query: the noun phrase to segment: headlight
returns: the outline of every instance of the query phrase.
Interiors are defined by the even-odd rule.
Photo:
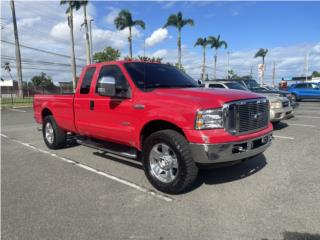
[[[198,111],[196,115],[195,125],[195,129],[201,130],[202,129],[206,129],[223,128],[223,112],[221,108],[217,109],[211,109]]]
[[[279,101],[275,102],[270,102],[270,107],[271,109],[282,108],[282,102],[281,101],[277,102]]]

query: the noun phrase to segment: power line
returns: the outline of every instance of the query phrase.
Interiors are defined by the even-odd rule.
[[[20,43],[20,47],[26,48],[29,49],[36,51],[45,53],[58,56],[68,58],[69,58],[71,57],[63,54],[57,53],[56,53],[49,51],[36,48],[28,46],[21,44]],[[0,41],[11,45],[15,45],[15,43],[8,41],[0,39],[2,40]],[[85,59],[77,58],[76,58],[77,60],[82,61],[86,61]]]
[[[26,58],[23,58],[22,61],[24,63],[38,65],[50,65],[66,67],[70,67],[72,65],[65,63],[52,62],[44,61],[34,60]],[[1,58],[3,60],[5,60],[13,62],[15,59],[14,57],[6,56],[2,55]],[[77,67],[82,68],[85,66],[83,65],[77,65]]]

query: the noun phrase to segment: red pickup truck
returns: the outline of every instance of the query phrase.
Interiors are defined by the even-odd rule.
[[[75,94],[71,95],[35,95],[34,100],[34,115],[36,122],[42,124],[43,136],[46,145],[52,149],[65,147],[67,136],[73,135],[79,143],[110,153],[130,158],[138,159],[142,161],[145,173],[148,179],[154,187],[161,191],[169,193],[178,193],[186,190],[196,179],[199,167],[205,167],[220,163],[237,163],[262,153],[271,143],[273,130],[268,115],[269,103],[265,98],[254,93],[236,90],[214,89],[202,89],[197,82],[176,68],[167,64],[151,63],[135,61],[119,61],[93,64],[86,66],[80,77]]]

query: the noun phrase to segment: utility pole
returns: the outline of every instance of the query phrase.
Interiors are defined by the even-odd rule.
[[[250,76],[252,79],[253,75],[253,65],[251,65],[250,70]]]
[[[95,20],[91,18],[89,21],[90,38],[90,48],[91,52],[90,50],[91,56],[90,56],[91,58],[91,63],[93,63],[93,50],[92,35],[92,21],[93,21]]]
[[[275,87],[275,62],[273,62],[273,68],[272,81],[272,86]]]
[[[91,52],[89,38],[89,34],[87,18],[87,7],[86,9],[87,5],[85,4],[83,5],[84,11],[84,22],[85,28],[86,44],[86,56],[87,64],[91,64]]]
[[[309,80],[308,79],[308,72],[309,68],[308,57],[308,53],[306,53],[305,58],[305,81]]]
[[[13,23],[14,29],[15,46],[16,64],[17,73],[18,87],[18,93],[19,97],[23,97],[23,90],[22,77],[21,58],[20,47],[19,42],[17,25],[16,18],[15,9],[14,0],[10,0],[10,5],[12,12]]]
[[[230,51],[227,51],[227,79],[229,79],[229,74],[230,66],[229,59]]]

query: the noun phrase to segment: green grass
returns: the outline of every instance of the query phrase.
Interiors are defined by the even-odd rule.
[[[1,101],[1,108],[10,108],[15,107],[28,106],[32,106],[33,102],[33,97],[25,97],[23,98],[12,98],[14,99],[8,98],[2,98]]]

